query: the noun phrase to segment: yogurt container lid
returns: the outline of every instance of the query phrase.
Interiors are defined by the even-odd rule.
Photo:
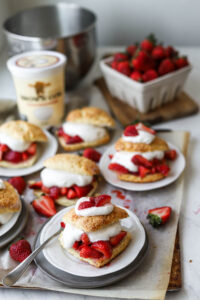
[[[24,76],[25,74],[30,75],[41,73],[48,71],[53,71],[65,65],[67,59],[66,56],[61,53],[54,51],[31,51],[27,52],[24,52],[21,54],[16,55],[7,60],[7,66],[11,73],[15,75]]]

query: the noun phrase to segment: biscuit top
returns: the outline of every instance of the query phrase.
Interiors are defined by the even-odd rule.
[[[68,171],[68,172],[76,174],[85,175],[89,175],[91,176],[96,175],[100,173],[99,169],[95,162],[91,160],[81,156],[79,156],[75,154],[66,154],[62,153],[64,154],[57,154],[54,156],[44,161],[44,166],[51,169]]]
[[[89,216],[85,217],[76,215],[74,207],[64,215],[63,220],[65,223],[69,223],[80,229],[81,229],[85,232],[90,232],[99,230],[120,220],[121,219],[128,217],[128,213],[123,209],[119,207],[115,206],[112,212],[108,215],[94,216]]]
[[[66,121],[74,122],[79,123],[83,123],[95,125],[101,127],[108,127],[112,128],[115,127],[115,122],[111,116],[105,111],[99,108],[95,107],[84,107],[84,108],[71,111],[66,118]]]
[[[165,151],[169,150],[169,147],[167,143],[162,139],[156,136],[154,140],[150,143],[152,144],[138,143],[133,143],[124,141],[121,137],[116,143],[115,146],[116,151],[120,151],[137,152],[142,152],[161,151]]]
[[[0,133],[8,134],[9,136],[14,138],[14,139],[23,141],[28,142],[45,142],[47,141],[47,137],[46,136],[41,128],[35,125],[25,121],[19,120],[15,121],[13,121],[7,122],[0,126]]]
[[[5,189],[0,189],[0,213],[15,212],[19,211],[21,207],[21,202],[19,196],[17,192],[11,184],[6,181],[2,182],[4,183]]]

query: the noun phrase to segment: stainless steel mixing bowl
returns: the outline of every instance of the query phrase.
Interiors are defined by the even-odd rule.
[[[96,49],[96,33],[95,31],[96,17],[94,13],[75,4],[60,3],[56,5],[40,6],[22,11],[7,19],[3,25],[3,27],[7,40],[9,57],[25,51],[34,50],[53,50],[58,51],[66,55],[68,59],[66,67],[66,88],[72,88],[86,75],[94,60]]]

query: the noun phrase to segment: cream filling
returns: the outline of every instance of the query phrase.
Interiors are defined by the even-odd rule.
[[[0,135],[0,143],[2,144],[6,144],[11,150],[19,152],[23,152],[27,150],[31,144],[30,142],[26,142],[21,140],[14,139],[14,138],[10,136],[5,133],[1,132]]]
[[[73,136],[77,135],[83,139],[83,141],[88,142],[94,141],[98,140],[102,138],[106,135],[106,130],[103,128],[99,127],[89,124],[81,123],[65,122],[63,125],[63,129],[65,133],[71,136]]]
[[[81,197],[77,202],[75,206],[75,211],[76,215],[83,216],[93,216],[102,215],[106,215],[110,214],[113,210],[114,207],[113,204],[109,203],[103,206],[96,207],[92,207],[84,209],[79,210],[78,208],[81,202],[89,201],[90,198],[88,197]]]
[[[50,187],[54,186],[61,187],[70,187],[73,185],[84,186],[90,184],[93,180],[93,176],[76,174],[71,173],[66,171],[60,170],[56,170],[48,168],[46,168],[42,170],[41,174],[41,178],[42,182],[45,186],[50,188]]]
[[[0,214],[0,226],[1,224],[4,225],[5,224],[12,218],[13,214],[14,213],[7,212],[9,213],[4,213]]]
[[[127,136],[123,135],[122,138],[124,141],[129,142],[136,143],[140,143],[151,144],[151,142],[155,139],[155,135],[150,133],[146,131],[136,129],[138,130],[138,135],[136,136]]]

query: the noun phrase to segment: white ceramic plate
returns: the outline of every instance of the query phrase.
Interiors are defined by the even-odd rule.
[[[39,143],[38,146],[38,158],[34,165],[26,168],[17,169],[5,168],[0,167],[0,176],[10,177],[19,176],[23,176],[31,174],[38,171],[43,168],[43,161],[48,158],[52,156],[56,153],[58,146],[57,139],[51,134],[48,131],[44,130],[45,133],[48,139],[49,140],[45,143]]]
[[[14,215],[11,218],[6,224],[0,225],[0,237],[10,230],[13,227],[17,221],[21,212],[21,208],[20,211],[12,214]]]
[[[106,150],[103,155],[100,161],[100,170],[106,181],[113,185],[127,190],[136,191],[144,191],[151,190],[163,187],[168,185],[175,181],[181,174],[183,171],[185,167],[185,159],[183,155],[178,148],[173,145],[170,143],[168,143],[170,149],[175,149],[177,153],[177,157],[175,161],[170,162],[170,172],[168,176],[161,180],[156,182],[148,183],[134,183],[122,181],[117,178],[117,174],[114,172],[108,169],[108,164],[109,166],[110,160],[109,155],[115,153],[116,151],[114,145],[113,145]]]
[[[90,277],[94,277],[101,276],[115,272],[120,270],[127,266],[136,259],[136,258],[145,244],[146,237],[144,229],[142,225],[136,215],[131,211],[126,209],[129,215],[129,217],[123,220],[123,226],[126,226],[128,231],[131,232],[132,238],[131,242],[126,249],[107,266],[98,269],[78,259],[71,255],[66,251],[62,248],[57,238],[54,239],[44,248],[43,253],[48,262],[57,268],[63,271],[77,276]],[[46,239],[60,228],[60,223],[64,214],[73,207],[69,207],[62,210],[53,217],[44,227],[41,233],[40,239],[40,243],[44,242]]]

